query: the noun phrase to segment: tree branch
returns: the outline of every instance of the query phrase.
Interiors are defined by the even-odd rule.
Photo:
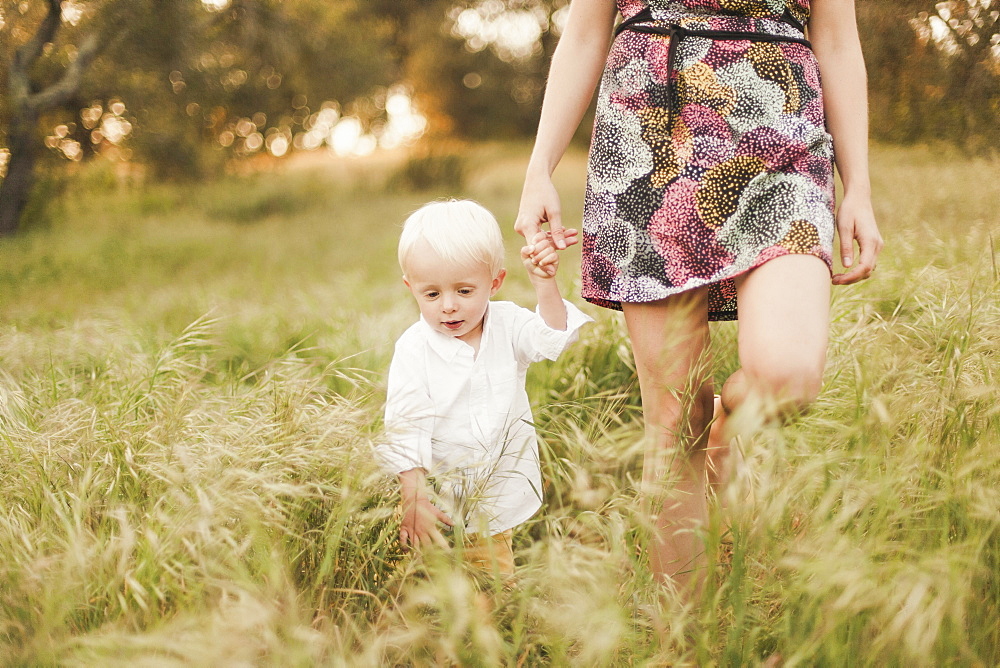
[[[117,32],[112,36],[108,36],[112,29],[92,33],[86,36],[78,49],[76,57],[69,65],[60,79],[43,90],[30,96],[27,103],[35,111],[52,108],[65,103],[75,95],[81,86],[84,75],[91,64],[103,51],[124,38],[128,32],[128,28],[119,17],[112,28]]]
[[[61,19],[61,8],[59,0],[48,0],[48,7],[47,14],[31,39],[15,51],[9,71],[9,84],[12,97],[16,103],[24,103],[31,94],[30,71],[35,62],[40,58],[46,44],[53,41],[60,25]]]
[[[86,37],[78,50],[76,58],[69,65],[62,76],[58,81],[39,92],[30,96],[27,104],[35,111],[56,107],[68,101],[79,89],[82,82],[83,76],[90,65],[107,45],[100,35],[92,34]]]

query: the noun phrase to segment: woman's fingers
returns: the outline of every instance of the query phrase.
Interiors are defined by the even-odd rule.
[[[561,250],[567,247],[565,239],[565,231],[561,222],[561,215],[558,211],[550,212],[548,222],[552,240],[556,247]]]
[[[853,264],[854,227],[852,223],[848,229],[842,228],[838,230],[839,234],[840,242],[841,259],[842,265],[846,268],[850,268]]]
[[[441,548],[448,549],[449,547],[447,540],[444,537],[441,532],[434,528],[429,534],[428,538],[429,538],[431,542]]]
[[[527,239],[529,243],[530,252],[535,253],[547,248],[557,248],[553,234],[544,230],[540,230],[531,237]],[[579,235],[578,230],[571,228],[563,228],[563,240],[566,248],[579,242]]]
[[[544,230],[539,230],[527,241],[534,247],[541,247],[549,243],[551,238],[551,234]]]
[[[516,232],[521,235],[527,240],[533,238],[541,229],[539,217],[525,213],[519,213],[514,226]]]
[[[414,517],[414,523],[408,526],[405,522],[401,525],[399,533],[400,543],[404,550],[419,550],[422,544],[425,547],[431,544],[435,544],[447,548],[448,544],[442,533],[438,529],[436,524],[423,521],[418,521]],[[445,513],[435,506],[429,504],[418,511],[426,514],[426,517],[449,527],[454,527],[454,521]]]
[[[837,214],[838,232],[840,240],[840,250],[842,263],[847,271],[833,276],[833,283],[839,285],[848,285],[868,278],[874,270],[884,243],[880,233],[868,198],[860,198],[846,195]],[[857,253],[854,252],[857,243]]]
[[[538,243],[538,238],[548,238],[556,249],[562,250],[577,243],[579,239],[578,230],[573,228],[564,228],[561,222],[561,215],[558,208],[550,206],[536,212],[520,211],[516,219],[514,226],[515,231],[524,237],[529,244]],[[548,230],[542,228],[547,224]]]
[[[560,213],[547,209],[538,214],[532,214],[524,212],[519,213],[514,224],[515,231],[522,236],[530,243],[537,243],[538,238],[549,238],[554,246],[561,250],[578,243],[578,230],[571,228],[563,228]],[[548,230],[543,229],[544,224],[548,224]]]
[[[846,285],[855,283],[869,278],[875,269],[878,256],[883,244],[881,237],[877,235],[873,237],[868,237],[858,240],[860,255],[857,264],[848,271],[834,276],[833,283],[837,285]]]

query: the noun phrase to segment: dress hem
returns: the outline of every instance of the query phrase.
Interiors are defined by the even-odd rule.
[[[681,288],[671,288],[668,294],[650,299],[638,301],[629,301],[609,299],[595,295],[581,294],[582,298],[589,303],[612,310],[623,311],[622,303],[648,303],[663,300],[699,288],[712,286],[731,281],[740,276],[756,269],[777,258],[792,255],[803,255],[816,257],[825,263],[832,279],[833,274],[832,257],[824,250],[804,252],[788,252],[768,257],[747,268],[721,278],[711,279],[699,284]],[[718,322],[738,320],[738,309],[710,309],[707,318],[709,322]]]

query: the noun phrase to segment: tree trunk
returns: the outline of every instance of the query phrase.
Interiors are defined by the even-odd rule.
[[[0,183],[0,237],[12,236],[17,232],[22,214],[35,181],[34,167],[36,162],[38,148],[34,135],[37,119],[35,114],[22,109],[12,123],[8,134],[10,155],[6,177]]]
[[[39,149],[34,140],[40,113],[68,102],[80,87],[84,73],[108,41],[99,30],[85,36],[78,47],[76,54],[58,80],[41,90],[35,90],[30,78],[30,73],[35,64],[44,54],[45,45],[53,42],[60,26],[61,0],[47,0],[48,10],[34,35],[15,51],[8,69],[9,104],[14,113],[8,135],[10,144],[10,160],[6,177],[0,184],[0,237],[13,235],[17,232],[20,220],[35,180],[34,169]],[[115,22],[112,28],[121,34],[120,26]]]

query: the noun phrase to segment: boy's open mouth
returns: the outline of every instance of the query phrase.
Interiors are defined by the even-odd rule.
[[[443,323],[445,327],[452,330],[456,330],[460,328],[464,322],[464,320],[459,320],[457,321],[449,321]]]

